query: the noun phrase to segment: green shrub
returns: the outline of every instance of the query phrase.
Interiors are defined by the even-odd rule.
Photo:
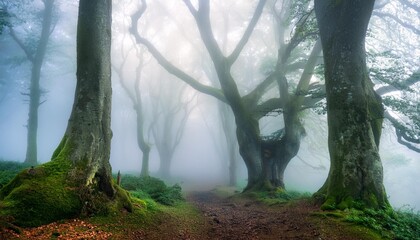
[[[121,178],[121,186],[127,190],[129,190],[133,196],[138,198],[145,199],[150,198],[159,203],[166,205],[174,205],[178,201],[183,200],[181,191],[181,187],[177,184],[171,187],[166,186],[166,185],[162,180],[152,177],[138,177],[131,175],[123,175]]]
[[[346,221],[362,225],[375,230],[383,235],[384,238],[399,239],[404,240],[417,239],[420,235],[420,213],[414,213],[413,210],[402,210],[394,211],[389,209],[387,210],[377,210],[367,209],[363,211],[357,210],[351,209],[353,210],[348,210],[345,219]]]
[[[16,175],[24,169],[30,167],[28,164],[12,161],[0,161],[0,188],[1,188],[11,181]]]

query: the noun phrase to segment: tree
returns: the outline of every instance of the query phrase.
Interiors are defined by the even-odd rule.
[[[305,27],[311,16],[310,11],[297,19],[296,30],[288,43],[279,47],[279,53],[274,69],[266,78],[242,96],[231,71],[233,65],[238,59],[245,46],[248,42],[264,8],[265,0],[258,1],[257,7],[242,36],[231,53],[227,57],[219,46],[212,29],[210,17],[210,3],[206,0],[199,1],[197,10],[190,1],[185,0],[184,3],[194,18],[203,43],[210,57],[221,89],[203,84],[168,61],[156,48],[153,44],[139,34],[137,27],[139,19],[146,10],[146,2],[142,0],[142,6],[132,17],[132,26],[130,30],[135,37],[137,42],[146,46],[155,59],[169,72],[188,84],[195,89],[228,104],[235,118],[237,139],[239,144],[240,152],[248,171],[248,184],[244,191],[270,189],[274,187],[284,187],[282,174],[287,164],[296,154],[299,147],[297,143],[304,132],[296,113],[303,109],[298,105],[295,112],[287,110],[289,121],[287,135],[281,144],[277,138],[273,147],[281,151],[290,151],[285,158],[278,160],[283,165],[274,174],[269,170],[279,165],[279,163],[273,164],[272,158],[267,162],[263,157],[262,144],[264,148],[268,145],[262,142],[259,126],[259,120],[271,111],[288,108],[287,104],[292,103],[288,97],[289,92],[286,75],[291,53],[299,44],[310,36],[316,35],[316,31]],[[301,76],[304,82],[294,94],[300,98],[306,97],[310,86],[309,82],[310,78]],[[271,97],[267,100],[262,98],[277,79],[281,98]],[[313,64],[309,64],[305,74],[312,75]],[[314,48],[313,52],[319,52],[320,48]],[[284,156],[280,152],[276,157]],[[270,178],[275,178],[273,182]]]
[[[137,138],[137,143],[139,148],[142,152],[142,164],[140,176],[149,176],[149,157],[151,148],[149,143],[146,141],[146,137],[144,132],[145,118],[145,112],[143,109],[143,104],[141,91],[140,84],[142,76],[142,71],[144,66],[143,54],[140,50],[136,48],[135,51],[139,62],[136,69],[136,74],[133,88],[129,86],[126,78],[124,75],[124,66],[128,59],[128,53],[121,52],[123,58],[122,62],[118,68],[114,68],[119,78],[120,82],[131,101],[135,110],[137,119],[137,128],[136,132]]]
[[[378,150],[383,118],[383,107],[380,98],[373,89],[373,85],[369,77],[366,65],[366,57],[364,44],[367,28],[374,4],[374,0],[337,1],[333,2],[329,1],[315,0],[315,10],[319,26],[324,56],[329,135],[328,140],[331,163],[330,171],[325,184],[318,192],[323,198],[323,208],[338,208],[342,209],[361,206],[375,208],[384,208],[389,206],[383,183],[383,170]]]
[[[110,127],[111,97],[111,66],[110,57],[111,35],[111,0],[81,0],[79,4],[79,13],[77,35],[77,84],[74,104],[67,128],[63,138],[52,157],[52,161],[30,170],[21,172],[15,179],[1,190],[0,197],[5,207],[1,209],[0,213],[13,216],[18,225],[31,226],[43,224],[63,218],[100,213],[104,214],[114,209],[125,208],[131,212],[132,205],[126,192],[118,187],[112,182],[111,167],[109,163],[110,145],[112,134]]]
[[[420,73],[418,52],[412,49],[419,49],[420,29],[420,22],[412,20],[420,15],[420,6],[415,1],[409,0],[401,0],[395,1],[384,0],[376,2],[371,21],[371,28],[368,40],[368,65],[370,68],[372,80],[379,86],[375,91],[382,96],[385,107],[385,119],[389,120],[391,126],[394,128],[397,141],[411,150],[420,153],[420,120],[418,115],[419,101],[418,95],[419,91]]]
[[[150,99],[151,111],[150,115],[153,122],[151,124],[149,129],[154,140],[154,146],[156,147],[160,160],[160,164],[158,172],[158,176],[164,179],[168,180],[172,177],[170,171],[174,155],[182,139],[187,122],[190,115],[195,106],[193,102],[197,95],[187,96],[186,91],[186,85],[170,79],[171,77],[166,74],[161,74],[157,79],[156,84],[150,92]]]
[[[40,86],[41,70],[45,57],[50,36],[54,29],[53,20],[53,16],[54,0],[47,0],[42,1],[44,8],[42,12],[42,16],[40,29],[41,33],[39,37],[29,36],[29,41],[26,36],[19,36],[19,33],[15,31],[14,27],[9,24],[10,35],[23,51],[26,57],[31,62],[31,75],[29,93],[25,93],[29,98],[29,106],[28,123],[27,127],[28,131],[27,138],[27,146],[25,162],[32,165],[37,165],[37,150],[38,116],[38,111],[39,107],[42,103],[41,98],[43,91]]]
[[[8,25],[9,25],[9,18],[10,16],[8,12],[2,7],[0,9],[0,36],[3,32],[3,28]]]

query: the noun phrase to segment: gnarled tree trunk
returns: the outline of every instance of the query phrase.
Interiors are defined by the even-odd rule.
[[[329,134],[328,140],[331,163],[329,175],[326,183],[319,193],[324,196],[324,208],[344,208],[365,206],[375,208],[389,207],[383,184],[383,172],[378,147],[383,116],[383,110],[380,99],[374,92],[367,72],[364,42],[368,24],[375,0],[331,1],[315,0],[315,9],[319,26],[324,54],[326,87]]]

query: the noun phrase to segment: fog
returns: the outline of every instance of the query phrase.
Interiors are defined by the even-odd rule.
[[[179,183],[185,190],[208,189],[227,184],[229,179],[228,156],[224,149],[225,141],[219,117],[218,100],[210,96],[198,92],[164,70],[143,47],[135,43],[128,30],[131,15],[138,7],[138,1],[114,1],[112,59],[115,69],[123,66],[124,80],[113,69],[112,124],[113,133],[110,162],[114,172],[140,174],[142,154],[137,142],[137,116],[130,98],[120,81],[125,81],[134,95],[136,72],[139,61],[137,51],[142,52],[143,65],[139,90],[142,94],[146,139],[151,147],[149,172],[151,176],[158,176],[160,158],[150,125],[161,123],[151,116],[156,106],[152,101],[160,101],[161,105],[175,102],[189,107],[184,130],[172,158],[170,183]],[[72,107],[76,82],[76,42],[77,2],[58,1],[56,27],[51,37],[41,76],[41,86],[45,90],[39,110],[38,145],[38,162],[43,163],[48,162],[64,134]],[[150,1],[145,17],[141,21],[141,32],[172,62],[205,84],[217,86],[212,77],[212,66],[190,14],[181,1],[161,1]],[[27,61],[14,64],[12,60],[21,57],[24,53],[5,30],[0,37],[0,83],[0,160],[25,161],[28,113],[28,97],[23,94],[29,88],[30,66]],[[420,154],[398,143],[394,128],[385,120],[380,147],[380,152],[384,170],[384,184],[392,206],[396,208],[408,207],[420,211]],[[286,170],[285,181],[287,189],[314,193],[321,187],[327,177],[329,168],[329,157],[327,143],[327,123],[325,115],[320,115],[311,110],[306,110],[301,114],[307,135],[303,139],[297,156],[291,161]],[[242,95],[256,85],[263,75],[259,69],[265,60],[277,54],[271,13],[266,9],[249,42],[234,67],[234,76],[239,80],[238,85]],[[212,1],[212,17],[215,34],[224,52],[231,53],[242,34],[255,6],[256,1],[218,1]],[[415,70],[420,62],[419,36],[399,27],[400,37],[404,39],[417,39],[401,43],[395,51],[406,70],[407,76]],[[268,134],[282,127],[281,114],[275,114],[260,121],[262,134]],[[247,172],[243,160],[239,159],[237,166],[237,189],[241,190],[246,184]],[[368,38],[367,49],[385,51],[396,46],[395,39],[390,39],[379,45],[372,39]],[[379,38],[388,38],[384,23],[372,17],[371,33],[381,34]],[[176,92],[175,99],[165,99],[165,91]],[[178,111],[172,121],[178,123],[184,117]],[[174,84],[159,93],[158,89],[168,87],[168,81]],[[419,106],[419,95],[412,100]],[[407,49],[412,43],[415,50]],[[168,130],[177,132],[177,128]]]

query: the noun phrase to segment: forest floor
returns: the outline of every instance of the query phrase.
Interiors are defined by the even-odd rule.
[[[123,212],[117,216],[106,217],[95,217],[87,219],[77,219],[57,222],[35,228],[18,229],[10,226],[0,229],[0,239],[123,239],[227,239],[231,240],[238,239],[369,239],[380,239],[379,235],[368,229],[345,222],[325,212],[321,212],[318,206],[314,205],[309,199],[295,200],[287,202],[268,204],[249,197],[238,197],[221,194],[217,191],[208,191],[206,192],[192,192],[187,195],[187,202],[179,204],[175,207],[159,206],[149,214],[139,211],[132,213]]]

